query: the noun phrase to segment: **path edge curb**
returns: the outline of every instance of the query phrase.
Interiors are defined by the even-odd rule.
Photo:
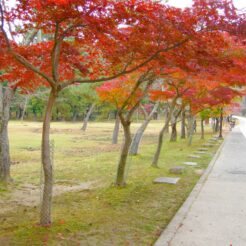
[[[154,246],[171,246],[171,242],[180,226],[182,226],[182,222],[186,217],[192,206],[194,202],[198,196],[204,184],[212,170],[216,162],[219,157],[222,150],[227,140],[229,134],[227,134],[227,135],[217,151],[210,162],[204,173],[200,178],[194,187],[190,194],[181,206],[177,212],[171,220],[160,236],[157,240],[153,245]]]

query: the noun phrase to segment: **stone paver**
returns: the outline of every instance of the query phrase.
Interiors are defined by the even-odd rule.
[[[170,184],[177,184],[177,182],[178,182],[180,178],[163,177],[159,177],[157,178],[153,181],[153,182],[157,184],[159,183]]]
[[[184,165],[193,166],[197,166],[199,164],[196,162],[183,162]]]

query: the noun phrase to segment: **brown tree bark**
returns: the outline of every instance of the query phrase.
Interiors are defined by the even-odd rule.
[[[130,121],[127,121],[121,120],[121,123],[123,127],[124,133],[124,142],[122,148],[118,165],[116,180],[115,185],[119,187],[124,187],[126,183],[125,182],[125,171],[127,160],[128,154],[132,139],[131,138],[130,125]],[[120,118],[122,119],[121,115]]]
[[[213,121],[213,132],[215,133],[219,132],[219,119],[218,118],[214,118]]]
[[[170,142],[176,142],[177,140],[177,121],[179,116],[182,111],[182,109],[178,109],[174,112],[173,113],[173,117],[171,119],[171,128],[172,126],[171,130],[172,129],[170,138]]]
[[[172,124],[171,128],[172,130],[171,131],[170,142],[176,142],[177,140],[177,123],[175,122],[173,123]]]
[[[46,109],[45,116],[43,124],[42,141],[42,164],[44,175],[44,186],[42,202],[41,204],[40,223],[43,226],[50,225],[51,223],[51,212],[52,202],[53,180],[53,169],[51,160],[50,149],[50,123],[51,119],[52,111],[57,95],[56,91],[52,89],[51,91]]]
[[[130,129],[131,121],[131,119],[134,113],[137,109],[138,108],[141,101],[143,99],[151,85],[154,81],[151,74],[150,78],[148,79],[147,79],[143,76],[142,75],[136,83],[132,91],[123,104],[119,110],[118,108],[118,112],[121,123],[123,127],[124,133],[124,140],[120,156],[120,160],[119,160],[116,179],[115,186],[122,187],[126,185],[125,178],[125,170],[127,162],[127,158],[129,153],[129,149],[132,141]],[[126,108],[130,99],[135,95],[135,93],[139,87],[143,82],[146,82],[145,88],[144,88],[142,96],[138,99],[129,111]]]

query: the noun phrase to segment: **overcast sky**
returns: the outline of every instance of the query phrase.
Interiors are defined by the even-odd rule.
[[[192,0],[169,0],[168,3],[169,4],[176,7],[180,7],[182,8],[191,6],[192,2]],[[236,8],[240,9],[245,8],[246,8],[246,0],[233,0],[233,2]]]
[[[192,0],[168,0],[168,3],[173,6],[178,7],[184,8],[185,7],[191,6],[192,2]],[[233,0],[233,1],[235,5],[238,9],[246,8],[246,0]],[[15,5],[15,0],[11,0],[13,1],[9,1],[9,5]]]

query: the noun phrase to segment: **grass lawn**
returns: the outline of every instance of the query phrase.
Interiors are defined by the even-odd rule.
[[[53,201],[53,226],[48,228],[40,228],[37,224],[39,217],[40,179],[41,168],[40,159],[41,123],[23,122],[10,122],[10,131],[11,155],[13,164],[12,169],[13,184],[6,186],[0,185],[0,244],[5,246],[12,245],[30,246],[37,245],[83,245],[122,245],[137,246],[152,245],[187,197],[198,180],[200,176],[199,170],[206,168],[218,147],[209,148],[208,154],[202,156],[197,167],[187,167],[182,175],[171,175],[168,171],[170,167],[181,165],[183,161],[193,161],[186,157],[207,141],[200,139],[199,131],[195,136],[191,147],[187,147],[187,140],[179,140],[175,143],[171,143],[166,139],[159,162],[160,169],[149,167],[156,147],[158,133],[162,126],[161,122],[157,121],[150,124],[143,139],[139,156],[129,158],[127,168],[127,188],[117,188],[113,187],[119,155],[120,145],[111,145],[111,137],[114,124],[109,122],[101,123],[90,123],[86,133],[80,131],[81,123],[52,123],[51,139],[55,142],[54,161],[55,183],[57,191]],[[180,176],[181,178],[177,185],[153,184],[153,179],[161,176]],[[214,134],[207,129],[206,140]],[[135,122],[132,127],[133,133],[139,125]]]

